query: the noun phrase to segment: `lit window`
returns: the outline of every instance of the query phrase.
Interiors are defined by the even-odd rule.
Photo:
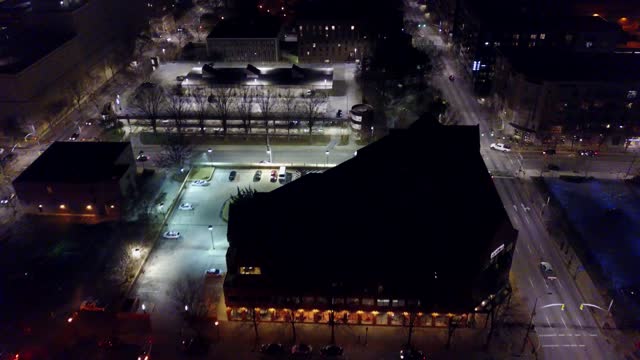
[[[333,24],[331,27],[332,30],[335,30],[335,26]]]
[[[392,306],[395,307],[401,307],[405,305],[405,301],[403,300],[392,300]]]
[[[547,35],[543,33],[541,34],[540,34],[539,38],[542,40],[544,40],[546,36]]]
[[[594,44],[590,41],[588,41],[585,43],[585,47],[587,48],[591,48],[593,45]]]
[[[339,42],[337,46],[340,47],[341,47],[341,44]]]
[[[302,30],[304,28],[301,26],[299,26],[299,30]]]
[[[389,306],[390,302],[390,300],[388,299],[377,299],[377,306],[381,307],[385,307]]]
[[[537,35],[535,34],[531,34],[530,37],[530,39],[534,39],[533,40],[537,39]]]
[[[351,30],[354,30],[355,28],[355,26],[353,25],[351,25]]]
[[[328,30],[330,28],[327,26],[325,26],[325,30]]]
[[[373,306],[374,304],[374,299],[370,298],[363,298],[362,301],[362,305],[367,306]]]
[[[636,98],[637,94],[637,91],[633,90],[627,92],[627,99],[632,99]]]
[[[261,273],[261,268],[259,267],[240,267],[240,274],[245,275],[260,275]]]
[[[308,55],[310,55],[310,52],[308,51],[305,53]]]
[[[314,48],[316,48],[316,43],[313,43],[312,46]]]

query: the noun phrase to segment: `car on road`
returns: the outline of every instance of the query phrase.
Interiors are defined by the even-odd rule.
[[[554,155],[556,154],[556,150],[554,149],[547,149],[543,150],[542,154],[545,155]]]
[[[327,345],[321,348],[320,351],[321,355],[327,357],[338,357],[343,355],[344,351],[342,347],[337,345],[331,344],[332,345]]]
[[[149,160],[149,157],[148,156],[144,154],[141,154],[137,156],[136,160],[140,162],[145,162]]]
[[[578,154],[579,156],[592,157],[596,156],[599,154],[597,150],[581,149],[583,150],[578,150]]]
[[[229,177],[229,181],[233,181],[235,180],[237,176],[237,172],[234,170],[230,172]]]
[[[182,210],[194,210],[194,208],[192,204],[190,203],[183,203],[179,205],[179,209]]]
[[[490,148],[494,150],[505,152],[509,152],[511,151],[511,147],[508,145],[501,143],[492,143],[491,145],[490,143]]]
[[[179,75],[181,76],[177,76],[176,79],[178,81],[183,81],[185,80],[185,76]]]
[[[79,137],[80,136],[79,133],[73,133],[69,138],[70,141],[76,141]]]
[[[106,310],[106,306],[96,300],[92,299],[87,299],[80,304],[80,310],[83,311],[99,311],[103,312]]]
[[[209,185],[209,181],[205,180],[196,180],[191,183],[193,187],[194,186],[207,186]]]
[[[425,354],[421,351],[413,348],[405,348],[401,350],[400,349],[399,359],[406,360],[426,360],[427,358]]]
[[[550,263],[542,261],[541,263],[540,261],[540,269],[545,279],[551,280],[555,280],[558,278],[557,277],[553,268]]]
[[[280,356],[285,354],[285,349],[283,345],[278,343],[271,343],[267,344],[263,344],[260,349],[260,353],[271,356]]]
[[[205,271],[205,277],[220,277],[222,274],[221,270],[216,268],[210,268]]]
[[[177,239],[181,236],[180,232],[174,231],[168,231],[163,234],[163,236],[164,238],[169,239]]]
[[[11,193],[13,194],[11,194],[0,199],[0,205],[6,206],[7,205],[11,203],[15,197],[15,194]]]
[[[336,114],[336,118],[342,118],[342,110],[340,109],[338,109]]]
[[[270,173],[270,182],[277,182],[278,178],[278,172],[276,170],[272,170]]]
[[[262,172],[261,170],[257,170],[254,175],[253,180],[254,182],[258,182],[261,181]]]
[[[294,345],[291,349],[291,354],[295,356],[307,356],[311,355],[312,351],[312,347],[311,346],[307,344],[302,343],[300,344]]]

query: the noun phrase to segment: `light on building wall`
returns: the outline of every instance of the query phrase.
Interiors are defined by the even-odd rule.
[[[353,25],[351,25],[351,30],[354,30],[355,28],[355,26]]]
[[[93,209],[92,205],[88,204],[90,205],[86,205],[86,209],[88,210],[92,210]]]
[[[115,205],[110,205],[110,208],[113,209],[115,208]]]
[[[335,30],[335,26],[333,24],[331,27],[332,30]]]
[[[59,208],[61,209],[65,209],[66,207],[66,205],[62,204],[60,204]]]
[[[38,208],[42,209],[40,208],[43,208],[43,206],[44,205],[40,204],[39,203]]]

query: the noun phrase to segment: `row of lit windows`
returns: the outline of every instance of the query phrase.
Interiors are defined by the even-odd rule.
[[[299,28],[300,31],[307,30],[314,31],[319,30],[317,31],[321,31],[323,30],[323,26],[321,25],[315,26],[317,25],[306,25],[304,26],[300,25]],[[340,30],[342,26],[338,25],[325,25],[324,30],[328,31],[329,29],[334,30]],[[349,28],[353,31],[356,29],[355,25],[351,25]]]
[[[58,209],[62,210],[66,210],[68,209],[68,205],[63,203],[58,205]],[[85,210],[90,211],[91,211],[94,209],[94,205],[90,204],[88,204],[85,206]],[[38,205],[38,209],[43,209],[44,207],[44,205],[40,204]],[[110,209],[114,209],[116,207],[113,204],[108,206]]]
[[[271,303],[277,305],[328,305],[331,298],[331,305],[365,306],[388,307],[405,307],[406,305],[413,306],[421,306],[420,300],[412,299],[413,300],[395,299],[383,299],[365,298],[349,297],[345,298],[341,297],[332,297],[334,298],[309,296],[297,297],[280,297],[282,296],[267,298],[257,298],[233,296],[229,296],[229,300],[232,302],[246,302],[257,303],[269,301]]]

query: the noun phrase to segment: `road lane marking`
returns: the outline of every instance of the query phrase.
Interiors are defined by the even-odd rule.
[[[512,205],[515,211],[517,212],[518,210],[517,206],[514,204]]]
[[[586,347],[586,345],[584,344],[550,344],[548,345],[541,345],[541,347],[555,347],[553,348],[562,347]]]
[[[525,216],[525,219],[528,224],[530,224],[530,220],[529,220],[528,216]]]
[[[576,317],[576,319],[578,322],[581,328],[583,328],[583,326],[578,317]]]
[[[552,328],[552,326],[550,322],[548,317],[545,315],[545,318],[547,322],[549,327]]]
[[[529,278],[529,282],[530,282],[533,288],[535,288],[533,281],[532,282],[531,278]]]
[[[561,319],[566,329],[567,328],[568,330],[568,327],[562,315],[561,314]]]
[[[529,244],[527,244],[528,249],[531,254],[533,254],[532,250]]]

